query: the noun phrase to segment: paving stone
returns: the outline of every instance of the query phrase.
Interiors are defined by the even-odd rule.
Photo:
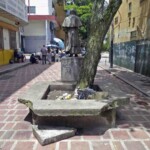
[[[120,139],[121,140],[130,139],[130,137],[128,133],[126,132],[128,131],[120,130],[118,131],[111,131],[112,135],[113,135],[114,139]]]
[[[145,148],[140,141],[126,141],[128,142],[124,142],[124,144],[127,149],[128,150],[147,150]]]
[[[92,142],[92,144],[93,150],[101,150],[99,149],[106,150],[111,150],[111,147],[109,142]]]
[[[135,129],[132,130],[129,132],[133,138],[138,139],[149,139],[150,137],[144,132],[146,131],[140,130],[133,130]]]
[[[10,122],[8,121],[13,121],[15,117],[16,116],[7,116],[9,117],[5,120],[7,121]]]
[[[14,115],[16,111],[17,110],[8,110],[10,111],[6,114],[9,115]]]
[[[71,137],[75,135],[76,129],[64,127],[55,127],[41,126],[39,127],[35,125],[33,125],[33,133],[34,135],[37,139],[41,145],[46,145],[51,143],[56,142],[60,140],[61,140]]]
[[[0,128],[2,129],[5,124],[6,123],[0,123]]]
[[[110,133],[111,132],[107,131],[101,136],[103,139],[111,139]]]
[[[4,142],[6,143],[2,146],[2,150],[9,150],[13,147],[14,143],[15,142],[9,141],[8,142]]]
[[[4,132],[5,131],[0,131],[0,140],[2,135],[3,137]]]
[[[81,136],[76,135],[74,136],[67,139],[68,140],[81,140]]]
[[[117,141],[113,141],[112,143],[113,145],[113,149],[116,150],[125,150],[122,145],[121,142]]]
[[[30,112],[27,110],[16,110],[16,113],[14,114],[19,115],[26,115]]]
[[[2,150],[2,148],[4,144],[4,142],[0,141],[0,150]]]
[[[0,122],[2,122],[7,118],[5,116],[0,116]]]
[[[60,142],[59,145],[59,150],[67,150],[68,148],[68,143],[66,142]]]
[[[23,123],[18,123],[12,128],[15,130],[21,130],[22,129],[27,130],[31,129],[31,124],[26,122],[21,122]]]
[[[14,148],[14,150],[33,150],[34,148],[35,143],[33,142],[27,141],[29,142],[24,141],[26,142],[17,142],[17,143]]]
[[[56,150],[55,147],[56,149],[56,144],[55,143],[48,145],[43,146],[38,143],[37,148],[36,146],[35,150]],[[67,149],[66,148],[66,150],[67,150]]]
[[[21,110],[25,109],[26,111],[27,107],[25,105],[19,104],[18,107],[17,105],[15,109],[21,109]]]
[[[14,120],[15,121],[24,121],[25,117],[26,116],[20,115],[22,116],[17,116],[17,114]]]
[[[149,148],[150,148],[150,140],[148,141],[144,141],[145,145]]]
[[[83,138],[85,140],[100,140],[102,138],[98,135],[84,135]]]
[[[17,131],[13,137],[13,139],[21,140],[25,140],[30,139],[32,132],[33,131]]]
[[[15,131],[5,131],[5,133],[2,137],[2,139],[9,139],[13,136],[14,132]]]
[[[89,143],[88,142],[84,142],[80,141],[81,142],[71,142],[71,150],[90,150]]]
[[[4,127],[3,129],[6,130],[12,130],[12,129],[15,124],[16,123],[11,123],[7,122]]]

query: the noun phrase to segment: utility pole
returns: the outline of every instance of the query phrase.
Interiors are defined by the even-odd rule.
[[[111,37],[110,50],[110,68],[113,68],[113,47],[114,33],[114,25],[112,20],[111,31]]]

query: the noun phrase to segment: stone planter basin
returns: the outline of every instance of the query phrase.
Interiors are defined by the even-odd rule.
[[[111,95],[108,99],[104,99],[98,100],[100,99],[78,100],[71,100],[73,99],[67,100],[47,100],[47,94],[49,91],[58,90],[71,90],[73,91],[75,87],[75,84],[70,83],[54,82],[49,83],[47,82],[39,82],[35,84],[18,99],[21,103],[25,104],[30,110],[32,114],[33,124],[40,125],[64,126],[71,127],[82,128],[90,126],[98,126],[103,124],[106,125],[113,127],[115,126],[116,116],[116,108],[129,103],[129,97],[115,97],[111,98]]]

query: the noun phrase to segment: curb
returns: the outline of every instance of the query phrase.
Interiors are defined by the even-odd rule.
[[[28,63],[26,63],[22,65],[13,67],[14,68],[10,68],[3,71],[0,71],[0,75],[11,72],[20,68],[22,68],[31,64],[30,63],[29,61]]]
[[[135,89],[139,91],[143,94],[148,97],[150,97],[150,94],[148,94],[146,93],[134,84],[123,78],[118,75],[117,75],[114,73],[113,73],[107,69],[103,67],[100,65],[98,66],[100,67],[109,73],[121,80],[131,86],[135,88]]]

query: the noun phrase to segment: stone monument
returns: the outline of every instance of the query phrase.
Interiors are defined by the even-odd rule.
[[[79,40],[78,31],[79,28],[82,24],[79,17],[76,15],[76,11],[75,10],[71,10],[70,13],[70,15],[65,18],[63,22],[62,26],[66,34],[66,46],[65,50],[70,53],[71,56],[75,55],[76,56],[81,52],[80,48],[80,44]]]
[[[78,30],[79,28],[82,24],[79,17],[76,15],[76,11],[75,10],[71,10],[70,13],[70,15],[65,18],[63,22],[62,26],[66,34],[66,44],[65,51],[70,54],[68,55],[71,57],[63,58],[62,57],[61,64],[61,80],[64,81],[68,82],[72,81],[73,82],[78,80],[83,60],[83,58],[82,57],[78,57],[78,53],[79,55],[81,52],[80,42],[79,39]],[[73,57],[74,56],[76,57]]]

